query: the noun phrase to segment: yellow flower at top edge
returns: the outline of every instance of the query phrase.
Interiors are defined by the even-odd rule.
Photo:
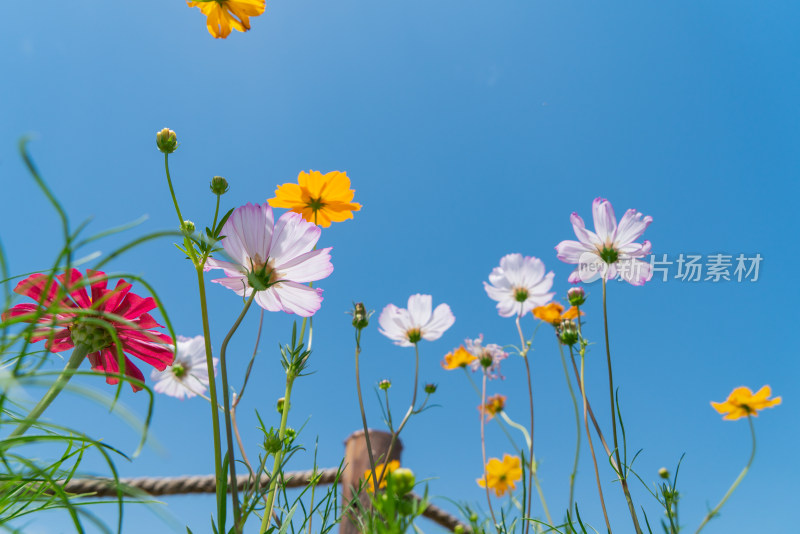
[[[505,454],[503,460],[496,458],[491,458],[487,464],[485,470],[485,477],[477,479],[478,486],[487,487],[494,490],[497,497],[503,496],[509,489],[514,490],[516,481],[522,479],[522,472],[520,458],[518,457]]]
[[[386,476],[383,474],[386,469],[387,474],[394,471],[400,467],[400,463],[396,460],[392,460],[387,464],[383,463],[375,466],[375,473],[378,480],[381,480],[380,484],[380,488],[386,488]],[[368,492],[374,493],[375,489],[375,485],[372,477],[372,473],[371,469],[364,472],[363,477],[367,483],[366,487]]]
[[[447,370],[452,370],[468,366],[479,358],[468,352],[462,345],[452,352],[445,355],[443,360],[441,363],[442,367]]]
[[[772,407],[781,403],[782,398],[778,397],[771,399],[767,398],[771,395],[771,390],[770,386],[766,385],[754,394],[748,387],[741,387],[734,389],[725,401],[721,403],[711,402],[712,407],[721,414],[726,414],[723,420],[734,420],[748,416],[758,416],[758,411],[768,407]]]
[[[495,416],[504,410],[506,403],[507,398],[505,395],[497,394],[487,398],[487,401],[483,408],[487,415],[487,420],[491,420]],[[480,405],[477,409],[481,410]]]
[[[571,307],[564,313],[564,306],[557,302],[552,302],[544,306],[535,307],[532,311],[534,316],[535,317],[554,326],[558,326],[564,319],[576,319],[578,316],[578,308],[574,306]],[[584,312],[580,312],[581,316],[585,315]]]
[[[265,0],[212,0],[208,1],[186,1],[189,7],[198,7],[207,17],[207,27],[210,34],[216,38],[226,38],[230,33],[232,29],[242,32],[248,31],[250,27],[249,17],[262,15],[265,10]]]
[[[286,208],[301,214],[305,220],[319,225],[323,227],[329,227],[332,222],[340,222],[353,217],[352,212],[361,210],[361,204],[353,203],[354,191],[350,189],[350,181],[345,172],[334,171],[324,174],[318,171],[309,171],[308,173],[300,172],[297,184],[289,183],[281,185],[276,189],[274,198],[267,200],[271,207],[278,208]]]

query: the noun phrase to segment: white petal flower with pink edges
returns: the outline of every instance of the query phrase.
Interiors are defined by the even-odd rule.
[[[192,338],[177,336],[177,351],[173,363],[163,371],[153,369],[151,373],[151,379],[155,381],[153,389],[157,392],[181,399],[204,395],[209,385],[209,380],[204,339],[203,335]],[[214,371],[216,375],[217,358],[213,358]]]
[[[500,261],[499,267],[495,267],[489,275],[489,283],[483,281],[485,290],[490,298],[498,302],[497,307],[498,312],[501,317],[521,316],[531,311],[536,307],[547,305],[556,293],[548,291],[552,288],[554,274],[552,272],[545,274],[545,268],[543,262],[535,257],[522,256],[522,254],[515,253],[504,256]]]
[[[234,210],[222,229],[222,246],[232,262],[208,258],[204,270],[223,269],[226,277],[212,280],[230,289],[240,296],[248,297],[256,290],[255,303],[269,311],[282,311],[305,317],[311,316],[321,307],[322,290],[304,284],[326,278],[333,270],[329,253],[332,248],[313,250],[321,234],[320,228],[304,220],[301,214],[290,212],[284,213],[275,224],[272,209],[268,204],[254,205],[249,203]]]
[[[408,302],[408,309],[402,309],[392,304],[386,306],[379,317],[380,333],[393,340],[396,345],[409,347],[414,345],[422,339],[433,341],[439,339],[445,331],[454,324],[455,318],[447,304],[440,304],[433,311],[431,295],[416,294],[409,297]]]
[[[592,203],[595,232],[586,229],[584,221],[577,213],[573,213],[570,218],[578,241],[568,240],[563,241],[556,246],[557,256],[562,262],[579,265],[568,278],[569,283],[591,282],[603,277],[608,281],[618,277],[634,285],[642,285],[652,277],[651,267],[650,263],[639,259],[647,256],[651,253],[651,244],[648,240],[641,243],[634,242],[641,236],[652,221],[652,217],[643,215],[634,209],[627,210],[618,224],[611,203],[604,198],[596,198]]]

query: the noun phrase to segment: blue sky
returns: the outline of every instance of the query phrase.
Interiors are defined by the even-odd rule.
[[[222,174],[232,183],[226,207],[267,200],[278,184],[295,181],[299,170],[347,171],[363,209],[353,219],[324,230],[319,244],[332,247],[333,274],[323,282],[325,301],[314,322],[313,374],[297,383],[291,418],[310,446],[318,436],[320,466],[338,465],[346,435],[361,426],[354,387],[352,332],[345,312],[356,299],[379,312],[388,302],[403,306],[412,293],[427,293],[451,306],[457,323],[438,341],[421,345],[422,380],[439,383],[438,407],[414,418],[404,433],[404,463],[429,482],[431,494],[483,504],[475,479],[482,473],[476,398],[463,376],[442,371],[439,360],[468,336],[503,345],[517,341],[513,320],[498,317],[481,284],[503,255],[513,252],[540,257],[555,275],[554,289],[564,296],[571,267],[556,260],[554,245],[573,236],[568,215],[577,210],[591,227],[591,200],[600,195],[612,201],[619,218],[631,206],[655,219],[645,235],[656,254],[760,254],[763,258],[757,283],[652,281],[640,288],[614,282],[609,289],[612,350],[631,450],[644,449],[636,465],[645,480],[655,480],[658,467],[673,467],[683,452],[681,522],[692,532],[736,476],[750,453],[746,422],[725,422],[709,407],[736,387],[770,385],[784,403],[755,420],[760,447],[754,467],[721,515],[704,532],[786,531],[798,467],[797,359],[790,348],[795,312],[798,223],[791,203],[797,198],[800,72],[797,3],[707,2],[455,2],[276,2],[252,22],[252,31],[216,41],[208,35],[202,14],[180,2],[101,3],[79,0],[45,6],[16,3],[6,7],[0,91],[0,170],[5,186],[0,235],[15,274],[48,267],[61,243],[57,219],[25,171],[15,148],[20,135],[36,134],[30,148],[43,174],[76,223],[92,216],[91,233],[149,215],[135,231],[95,244],[102,253],[141,233],[174,228],[175,220],[154,133],[165,126],[177,131],[181,145],[170,164],[184,216],[205,226],[214,214],[209,178]],[[574,422],[555,341],[545,327],[534,342],[533,364],[540,474],[551,511],[564,508],[574,442]],[[124,476],[212,473],[207,407],[202,400],[181,401],[158,397],[152,433],[161,445],[118,467]],[[192,268],[166,239],[115,260],[110,271],[140,273],[156,287],[179,334],[201,334]],[[243,437],[255,455],[258,434],[253,409],[269,415],[283,388],[277,345],[289,339],[292,317],[269,313],[251,387],[240,409]],[[410,397],[414,351],[395,346],[378,333],[376,320],[364,334],[362,382],[369,388],[384,377],[393,380],[393,406],[404,406]],[[46,414],[132,452],[136,434],[112,415],[78,398],[67,397]],[[608,424],[600,287],[590,285],[586,336],[596,342],[587,358],[588,389],[600,418]],[[505,380],[491,384],[490,392],[508,394],[510,416],[527,419],[523,362],[512,356],[504,367]],[[166,509],[197,532],[205,529],[214,497],[166,498]],[[209,287],[215,348],[239,312],[240,301],[222,287]],[[257,314],[251,312],[232,347],[231,382],[238,385],[255,337]],[[598,528],[602,525],[587,453],[579,469],[576,495],[582,510]],[[126,510],[125,531],[169,531],[160,518],[133,505]],[[630,528],[620,491],[608,482],[606,494],[618,532]],[[490,457],[510,452],[501,432],[493,427],[487,444]],[[657,518],[659,508],[634,484],[634,499]],[[62,532],[58,516],[38,521],[37,532]],[[141,414],[146,398],[125,391],[123,401]],[[367,390],[369,422],[380,428],[380,410]],[[309,468],[311,453],[296,456],[291,468]]]

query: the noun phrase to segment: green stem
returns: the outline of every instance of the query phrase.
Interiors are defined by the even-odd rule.
[[[175,194],[169,170],[168,160],[169,154],[165,153],[165,170],[169,188],[171,195],[177,214],[179,218],[179,227],[182,228],[183,226],[184,220],[181,214],[178,203],[177,198]]]
[[[534,466],[533,462],[534,454],[534,405],[532,387],[532,382],[529,361],[527,355],[529,350],[530,344],[525,342],[520,323],[520,316],[518,315],[516,319],[516,324],[520,337],[523,348],[521,355],[525,362],[529,395],[530,409],[530,429],[529,452],[530,465],[529,470],[527,508],[527,517],[530,517],[532,513],[532,486],[534,475]],[[525,530],[526,534],[529,532],[530,524],[529,520],[525,525]]]
[[[360,340],[361,330],[357,328],[356,339],[355,364],[356,381],[359,404],[364,431],[373,484],[375,484],[375,493],[377,493],[379,488],[376,473],[376,467],[372,451],[367,422],[364,407],[360,382],[360,377],[359,358],[361,350],[360,345]],[[388,463],[388,458],[383,461]]]
[[[493,524],[497,532],[500,533],[500,528],[497,522],[493,509],[489,492],[488,473],[488,468],[486,452],[485,437],[485,417],[484,408],[486,401],[486,382],[487,380],[485,367],[482,371],[483,371],[481,398],[480,425],[480,432],[482,457],[484,468],[484,484],[486,495],[488,505],[493,522]]]
[[[618,474],[631,516],[637,534],[642,534],[642,532],[628,486],[626,473],[627,467],[622,464],[621,460],[617,434],[615,399],[612,368],[610,351],[609,336],[606,292],[606,286],[607,282],[604,275],[602,282],[603,296],[602,294],[605,337],[609,383],[611,413],[614,450],[618,468]]]
[[[700,533],[703,528],[711,519],[717,515],[722,507],[730,497],[744,478],[752,464],[756,453],[756,438],[752,418],[749,414],[747,417],[751,433],[752,445],[752,450],[748,462],[716,507],[708,513],[698,528],[696,534]]]
[[[202,265],[195,265],[199,290],[202,321],[206,355],[206,359],[209,382],[209,393],[211,410],[213,438],[217,506],[220,511],[223,500],[228,496],[222,492],[224,472],[222,472],[221,451],[220,432],[218,414],[218,404],[216,388],[216,380],[214,371],[208,312],[204,282]],[[220,524],[220,528],[225,527]]]
[[[571,511],[574,499],[574,485],[578,468],[581,440],[580,415],[578,405],[569,374],[563,349],[563,345],[559,341],[559,351],[571,399],[573,404],[576,422],[576,449],[573,469],[570,476],[569,495],[569,505],[568,509]]]
[[[28,415],[6,439],[9,439],[21,436],[31,427],[65,387],[88,353],[88,347],[81,345],[76,345],[65,367],[50,388]]]
[[[238,498],[237,478],[235,468],[235,454],[232,431],[231,414],[227,376],[226,356],[228,344],[244,318],[250,307],[256,295],[256,291],[252,291],[251,295],[247,300],[243,309],[228,333],[224,339],[220,349],[220,369],[223,391],[223,398],[229,466],[231,481],[230,485],[233,505],[234,529],[237,534],[241,532],[242,525],[240,525],[241,515]]]
[[[279,429],[279,440],[281,444],[281,449],[274,456],[275,458],[272,470],[270,474],[270,484],[268,492],[269,494],[267,503],[259,532],[265,534],[269,526],[270,519],[273,510],[277,491],[278,475],[283,457],[284,448],[283,444],[286,434],[286,429],[290,404],[290,400],[293,383],[296,376],[287,371],[287,377],[281,421]]]

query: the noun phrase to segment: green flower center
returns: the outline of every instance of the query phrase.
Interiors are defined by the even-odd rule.
[[[247,274],[248,284],[257,291],[265,290],[279,281],[279,275],[270,264],[272,262],[264,262],[259,255],[251,259],[251,269]]]
[[[311,198],[308,205],[312,210],[312,211],[316,212],[323,208],[325,205],[321,198]]]
[[[176,363],[172,365],[171,369],[174,376],[179,379],[183,378],[186,374],[187,370],[183,365],[179,363]]]
[[[417,343],[422,339],[422,335],[420,330],[416,328],[408,331],[407,334],[409,342],[413,343]]]
[[[617,262],[619,258],[619,254],[617,250],[609,247],[605,245],[602,250],[600,250],[599,254],[601,259],[607,264],[613,264]]]
[[[80,317],[70,328],[70,336],[75,346],[81,345],[87,347],[87,353],[94,353],[113,345],[113,338],[110,331],[94,322],[88,322],[85,317]],[[98,319],[94,317],[94,321]]]
[[[516,288],[515,291],[515,300],[519,302],[525,302],[530,294],[526,288]]]

